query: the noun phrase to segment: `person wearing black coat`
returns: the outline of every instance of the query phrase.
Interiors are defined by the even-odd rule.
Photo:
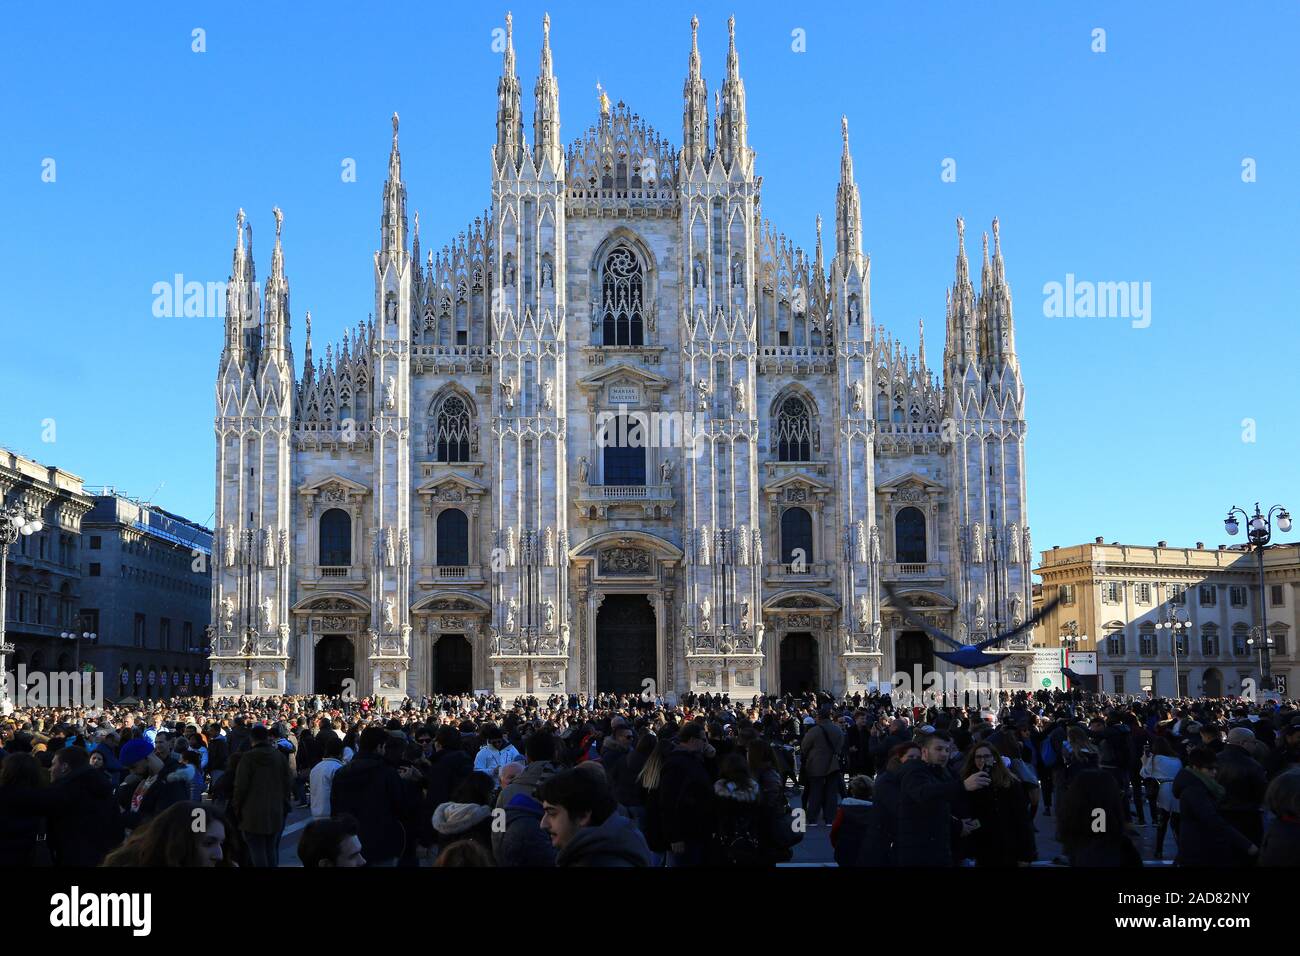
[[[977,866],[1012,866],[1031,863],[1036,857],[1036,836],[1031,817],[1029,798],[1023,784],[1010,773],[997,750],[988,742],[974,745],[963,764],[960,773],[962,780],[982,771],[990,777],[991,785],[985,788],[965,793],[959,807],[959,816],[977,821],[979,826],[963,837],[963,856],[975,859]]]
[[[1266,770],[1245,747],[1254,741],[1254,734],[1248,728],[1235,728],[1229,732],[1227,744],[1218,755],[1215,778],[1226,792],[1219,810],[1226,821],[1257,845],[1261,843],[1264,834],[1262,808],[1268,784]]]
[[[334,775],[331,788],[331,815],[349,814],[358,820],[363,855],[371,866],[395,866],[404,851],[407,836],[400,821],[420,806],[420,787],[401,775],[385,761],[380,749],[390,737],[382,727],[368,727],[362,732],[357,756]]]
[[[55,864],[59,866],[98,867],[108,853],[122,843],[124,832],[121,813],[114,797],[114,789],[107,774],[91,766],[88,754],[80,748],[70,747],[55,753],[51,770],[52,786],[38,791],[40,813],[48,819],[48,840]]]
[[[421,814],[423,828],[438,806],[449,801],[452,794],[473,771],[473,759],[461,746],[461,735],[455,726],[444,725],[436,732],[434,740],[434,751],[425,770],[425,793]],[[421,830],[422,842],[431,845],[436,841],[430,822],[427,831]]]
[[[1258,852],[1257,845],[1237,830],[1223,816],[1219,808],[1226,792],[1215,778],[1216,755],[1207,748],[1196,748],[1188,755],[1188,764],[1175,778],[1172,785],[1173,796],[1179,801],[1180,817],[1177,863],[1182,866],[1205,866],[1228,867],[1249,865]]]
[[[663,838],[669,847],[669,866],[697,866],[705,863],[705,854],[714,833],[713,812],[713,783],[706,768],[703,757],[706,745],[701,724],[693,721],[682,725],[678,732],[678,744],[666,759],[658,790],[658,796]]]
[[[1264,837],[1259,854],[1258,865],[1262,867],[1300,867],[1300,770],[1293,770],[1279,776],[1270,784],[1266,794],[1266,805],[1275,818]]]
[[[44,778],[39,763],[30,752],[11,750],[0,765],[0,868],[18,868],[32,865],[42,824],[41,814],[30,805],[32,792],[43,789]]]
[[[989,776],[981,771],[962,781],[948,770],[950,742],[946,734],[936,733],[921,738],[921,759],[904,763],[899,777],[900,807],[896,845],[898,866],[952,866],[954,837],[960,834],[960,825],[954,817],[953,810],[964,794],[989,786]]]

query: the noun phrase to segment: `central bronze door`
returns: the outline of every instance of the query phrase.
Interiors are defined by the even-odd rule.
[[[606,596],[598,612],[596,622],[596,692],[639,693],[646,687],[645,680],[657,680],[656,623],[653,609],[646,594],[611,594]]]
[[[433,664],[432,686],[436,694],[452,694],[467,693],[472,690],[472,670],[473,660],[472,647],[468,639],[462,634],[443,634],[436,643]]]

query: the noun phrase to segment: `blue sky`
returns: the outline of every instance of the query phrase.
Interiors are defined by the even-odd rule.
[[[833,217],[841,113],[848,114],[873,275],[873,318],[914,343],[918,318],[927,320],[927,351],[937,365],[955,245],[954,217],[964,215],[973,258],[990,219],[1000,217],[1027,397],[1030,519],[1038,549],[1090,540],[1218,544],[1228,505],[1282,502],[1298,510],[1295,365],[1300,286],[1296,241],[1300,194],[1300,126],[1295,121],[1300,13],[1297,3],[870,3],[851,5],[737,3],[738,43],[766,217],[810,250],[816,214]],[[238,206],[252,216],[259,277],[269,272],[273,204],[283,207],[297,355],[302,356],[303,311],[312,310],[317,349],[367,315],[392,112],[399,111],[410,211],[420,210],[424,244],[442,246],[486,207],[499,59],[491,44],[507,5],[323,4],[6,5],[0,15],[0,213],[0,316],[6,343],[0,355],[0,443],[204,522],[213,510],[213,383],[222,336],[219,318],[155,318],[152,287],[178,273],[203,283],[227,278]],[[596,80],[678,143],[691,14],[697,13],[709,99],[724,75],[728,5],[663,2],[647,6],[512,2],[526,116],[530,118],[543,9],[549,10],[565,142],[596,120]],[[1043,287],[1070,274],[1084,281],[1150,283],[1150,326],[1137,329],[1129,318],[1046,318]],[[357,183],[341,181],[343,159],[356,159]],[[205,30],[206,53],[191,51],[193,29]],[[956,182],[941,180],[944,159],[956,160]],[[1242,182],[1244,160],[1255,161],[1256,182]],[[1105,29],[1105,53],[1092,52],[1096,28]],[[41,180],[46,158],[54,159],[55,182]],[[795,30],[804,30],[806,52],[793,51]]]

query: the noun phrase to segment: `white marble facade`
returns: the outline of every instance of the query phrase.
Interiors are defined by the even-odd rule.
[[[913,354],[871,321],[870,278],[846,119],[830,261],[824,258],[820,216],[811,257],[763,218],[733,24],[725,77],[710,118],[693,23],[679,148],[602,91],[595,124],[564,148],[546,22],[529,145],[510,29],[499,88],[489,210],[451,243],[422,257],[418,212],[409,225],[396,115],[374,267],[375,315],[315,354],[308,312],[305,363],[295,376],[279,214],[266,296],[257,296],[250,227],[240,211],[217,393],[217,537],[213,617],[215,693],[266,695],[338,688],[392,697],[465,687],[505,693],[704,690],[741,696],[807,688],[854,692],[928,660],[881,590],[889,580],[940,627],[974,640],[1027,615],[1031,602],[1025,492],[1023,394],[996,220],[976,291],[969,276],[960,220],[956,276],[949,291],[942,370],[930,371],[923,338]],[[1001,666],[1004,683],[1023,682],[1025,639]]]

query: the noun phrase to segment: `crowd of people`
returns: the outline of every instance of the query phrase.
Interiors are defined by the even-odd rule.
[[[406,700],[397,708],[321,696],[229,699],[192,698],[87,711],[22,709],[0,719],[0,866],[278,866],[287,822],[296,808],[310,813],[296,848],[303,866],[664,866],[771,867],[790,860],[810,829],[825,827],[840,867],[1027,866],[1040,858],[1038,831],[1050,816],[1062,852],[1048,863],[1076,866],[1143,865],[1138,828],[1153,828],[1154,858],[1163,858],[1172,832],[1177,864],[1193,866],[1300,865],[1300,708],[1221,697],[1176,700],[1116,698],[1075,692],[1002,693],[990,706],[908,706],[882,695],[755,697],[747,701],[690,693],[672,702],[629,695],[527,697],[449,696]]]

